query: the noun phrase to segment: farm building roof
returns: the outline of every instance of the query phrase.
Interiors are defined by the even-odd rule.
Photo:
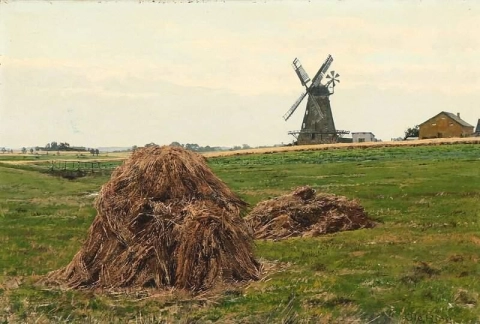
[[[426,121],[420,124],[421,125],[422,125],[428,122],[434,118],[440,115],[440,114],[444,114],[455,121],[461,125],[465,127],[474,127],[474,126],[465,121],[458,116],[452,113],[443,111],[438,114],[430,118]]]

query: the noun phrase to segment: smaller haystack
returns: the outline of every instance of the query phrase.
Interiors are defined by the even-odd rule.
[[[311,237],[329,233],[373,227],[374,223],[368,219],[363,207],[356,201],[347,199],[346,197],[322,193],[317,195],[315,190],[308,186],[298,188],[291,193],[259,203],[246,218],[246,220],[252,228],[256,239],[280,239],[297,236],[306,237]]]
[[[95,204],[98,213],[90,227],[86,241],[67,267],[49,273],[43,281],[48,284],[57,284],[71,288],[177,288],[195,291],[211,288],[216,282],[234,282],[258,279],[261,264],[254,259],[251,232],[241,216],[246,204],[229,189],[208,167],[204,158],[197,154],[177,147],[159,146],[139,149],[122,165],[113,172],[110,180],[102,188]]]

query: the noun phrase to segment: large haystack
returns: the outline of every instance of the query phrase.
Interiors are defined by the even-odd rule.
[[[334,232],[374,227],[374,223],[368,219],[363,207],[353,200],[348,200],[346,197],[323,193],[318,195],[311,187],[300,187],[290,194],[285,195],[259,203],[246,218],[247,221],[253,229],[255,239],[279,239],[297,236],[310,237]]]
[[[114,171],[109,182],[103,186],[95,204],[98,213],[89,230],[88,237],[82,248],[65,268],[47,274],[46,282],[65,285],[71,288],[172,287],[193,290],[209,289],[216,281],[243,281],[259,278],[259,264],[252,255],[252,237],[246,224],[239,214],[246,206],[207,166],[202,156],[177,147],[155,147],[138,149],[125,163]]]

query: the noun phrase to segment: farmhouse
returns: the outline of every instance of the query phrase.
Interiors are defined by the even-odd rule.
[[[352,132],[352,138],[354,143],[365,142],[375,142],[377,141],[374,134],[370,132]]]
[[[460,113],[455,114],[448,112],[443,111],[419,125],[419,139],[439,138],[464,137],[472,135],[474,131],[474,127],[465,121],[460,118]]]

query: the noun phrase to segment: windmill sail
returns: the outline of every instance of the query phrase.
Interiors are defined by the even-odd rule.
[[[333,61],[333,57],[330,55],[329,54],[327,58],[320,68],[317,73],[312,80],[312,86],[318,86],[323,78],[323,77],[328,70],[330,66]]]
[[[285,121],[287,121],[297,108],[300,104],[306,95],[306,91],[304,94],[303,92],[300,96],[292,106],[284,115],[283,117]]]
[[[310,81],[310,79],[308,75],[302,66],[297,57],[293,62],[293,64],[292,64],[295,71],[300,80],[301,84],[306,87],[306,83]]]

